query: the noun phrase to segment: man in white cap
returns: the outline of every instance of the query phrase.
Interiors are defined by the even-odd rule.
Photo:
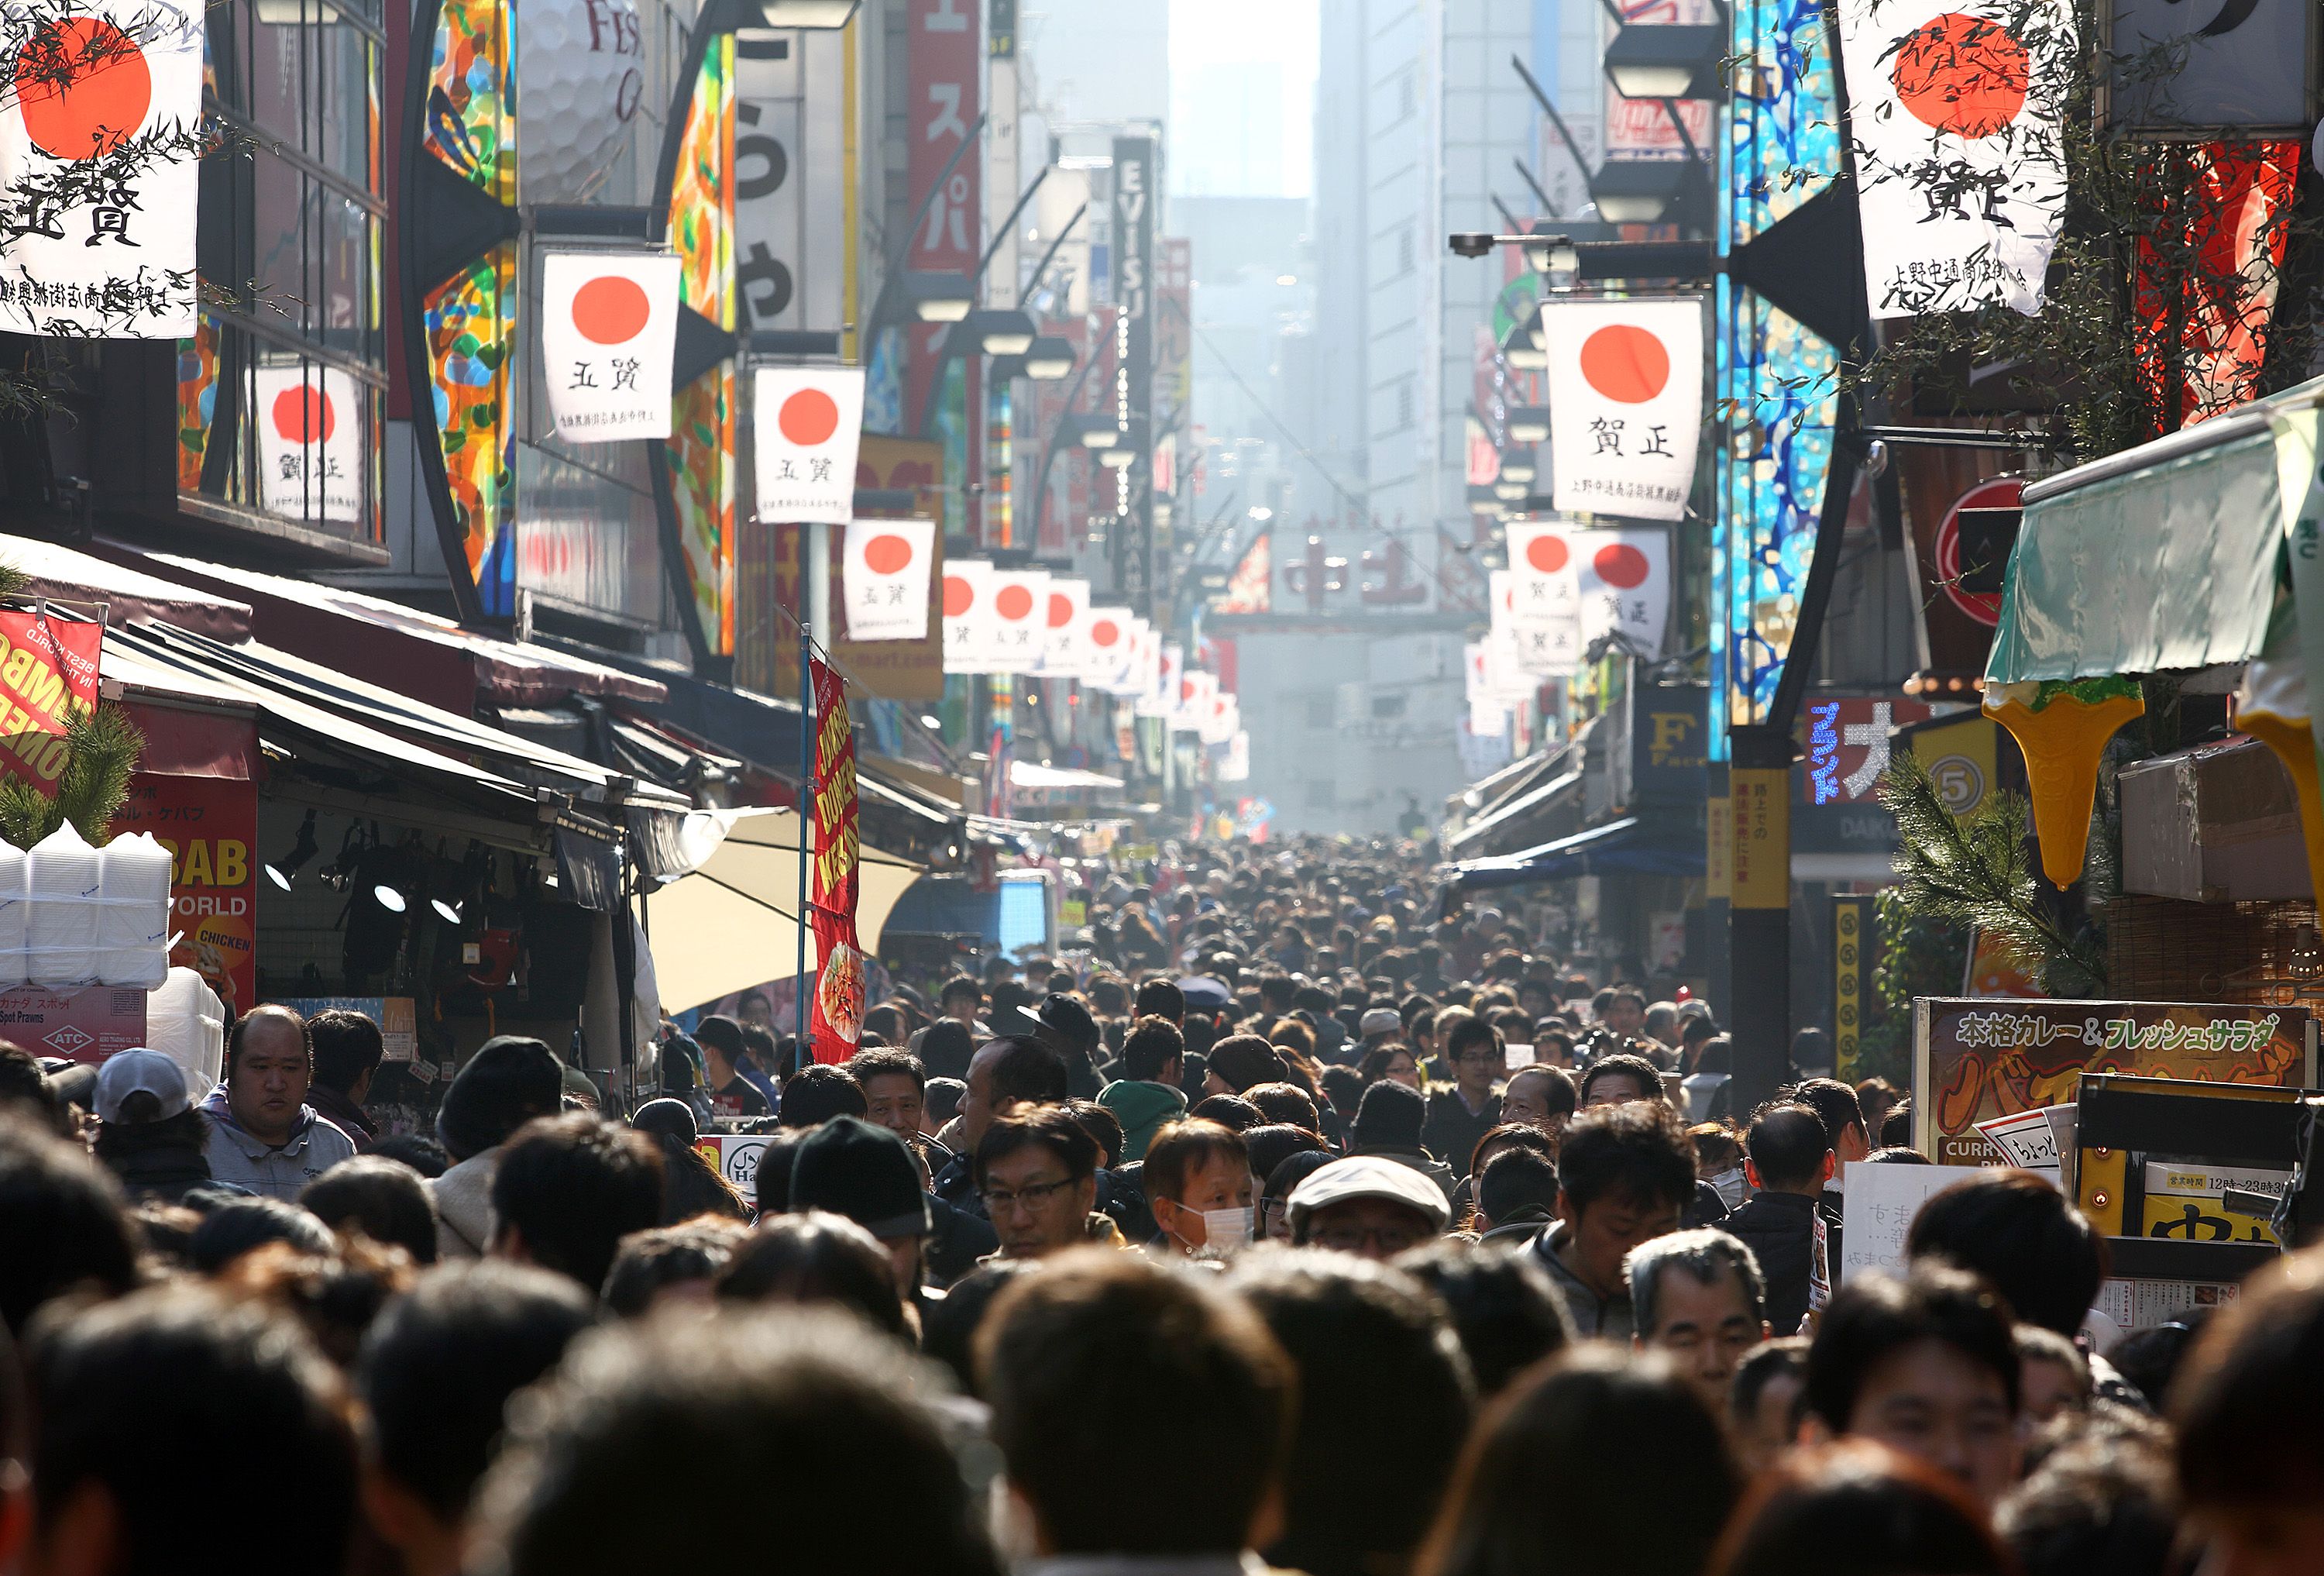
[[[132,1196],[177,1203],[189,1189],[212,1183],[212,1173],[204,1155],[207,1129],[203,1119],[193,1112],[183,1068],[169,1055],[151,1048],[138,1047],[115,1052],[99,1066],[95,1083],[94,1107],[100,1122],[94,1151]]]
[[[1336,1160],[1317,1169],[1293,1191],[1287,1204],[1294,1245],[1312,1245],[1386,1261],[1443,1233],[1451,1215],[1443,1193],[1425,1175],[1389,1157],[1360,1156]]]

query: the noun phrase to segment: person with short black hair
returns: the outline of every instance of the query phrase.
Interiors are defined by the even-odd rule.
[[[1902,1279],[1877,1273],[1864,1274],[1840,1289],[1823,1311],[1809,1354],[1805,1392],[1807,1412],[1830,1434],[1868,1436],[1921,1458],[1960,1480],[1988,1511],[2017,1476],[2021,1374],[2007,1307],[1985,1283],[1962,1271],[1923,1261]]]
[[[304,1019],[290,1007],[266,1003],[236,1019],[226,1038],[224,1081],[199,1107],[210,1126],[205,1154],[213,1179],[267,1196],[290,1200],[310,1181],[355,1153],[355,1141],[319,1114],[307,1100],[313,1070],[312,1050]]]
[[[1908,1258],[1937,1258],[1982,1276],[2004,1298],[2018,1319],[2073,1339],[2107,1276],[2107,1255],[2104,1241],[2075,1203],[2052,1183],[2031,1172],[2010,1169],[1978,1170],[1930,1198],[1914,1217],[1905,1240]]]
[[[986,1129],[973,1157],[975,1187],[1000,1240],[1002,1257],[1037,1259],[1091,1240],[1097,1189],[1098,1146],[1067,1111],[1046,1104],[998,1118]]]
[[[1561,1134],[1579,1107],[1578,1092],[1571,1077],[1556,1066],[1536,1064],[1518,1069],[1508,1078],[1502,1093],[1499,1119],[1502,1123],[1520,1123],[1537,1128],[1554,1138]]]
[[[1261,1552],[1268,1565],[1316,1576],[1371,1576],[1406,1571],[1428,1528],[1471,1421],[1475,1383],[1443,1302],[1413,1277],[1379,1262],[1270,1249],[1245,1254],[1229,1274],[1228,1286],[1249,1300],[1297,1369],[1296,1423],[1284,1480],[1281,1534]]]
[[[1477,1173],[1474,1193],[1475,1225],[1489,1240],[1515,1247],[1529,1241],[1556,1219],[1558,1184],[1556,1166],[1550,1158],[1529,1147],[1517,1145],[1492,1156]]]
[[[914,1037],[913,1047],[932,1079],[947,1079],[964,1083],[976,1045],[972,1028],[949,1018],[941,1018]]]
[[[415,1266],[437,1262],[438,1221],[425,1181],[408,1166],[397,1161],[365,1155],[348,1160],[306,1186],[297,1202],[334,1231],[359,1233],[383,1246],[400,1247],[410,1254]]]
[[[2089,1360],[2069,1338],[2037,1325],[2021,1323],[2015,1327],[2014,1337],[2020,1362],[2021,1411],[2030,1428],[2048,1424],[2065,1412],[2086,1410],[2093,1397],[2093,1382]]]
[[[2200,1567],[2181,1535],[2179,1498],[2167,1447],[2085,1431],[2054,1451],[2005,1498],[1995,1515],[1995,1533],[2014,1552],[2025,1576],[2170,1576]],[[2236,1566],[2224,1562],[2214,1568],[2232,1571]]]
[[[930,1187],[938,1199],[977,1216],[985,1214],[975,1176],[974,1149],[997,1116],[1021,1104],[1059,1104],[1070,1097],[1069,1077],[1062,1060],[1047,1047],[1029,1037],[1003,1036],[979,1046],[968,1067],[967,1090],[954,1122],[946,1129],[943,1140],[954,1153]]]
[[[904,1295],[899,1294],[896,1271],[887,1249],[858,1222],[825,1211],[807,1210],[768,1220],[737,1244],[715,1284],[715,1295],[721,1304],[833,1304],[849,1310],[883,1332],[907,1341],[913,1339]]]
[[[1575,1339],[1562,1300],[1529,1257],[1508,1248],[1479,1248],[1455,1240],[1442,1240],[1403,1252],[1392,1261],[1395,1267],[1415,1276],[1443,1298],[1451,1313],[1453,1327],[1470,1360],[1480,1401],[1500,1395],[1518,1375],[1572,1344]]]
[[[866,1101],[865,1119],[893,1132],[909,1146],[920,1138],[928,1074],[918,1058],[908,1051],[886,1046],[858,1051],[844,1065],[862,1091]]]
[[[1236,1562],[1264,1535],[1269,1500],[1278,1490],[1290,1441],[1296,1379],[1290,1358],[1246,1303],[1207,1282],[1134,1256],[1084,1250],[1062,1256],[1041,1273],[1015,1281],[996,1299],[975,1343],[983,1394],[991,1406],[991,1435],[1007,1460],[1009,1481],[1029,1512],[1041,1556],[1064,1561],[1139,1560],[1156,1572],[1193,1569],[1199,1559]],[[1199,1467],[1200,1492],[1112,1495],[1091,1492],[1089,1470],[1119,1449],[1126,1418],[1143,1460]]]
[[[662,1155],[643,1133],[583,1111],[538,1120],[518,1131],[503,1148],[492,1184],[493,1256],[568,1274],[594,1298],[601,1292],[622,1237],[659,1224],[664,1184]]]
[[[360,1153],[368,1151],[378,1138],[375,1125],[364,1111],[373,1077],[384,1057],[383,1036],[378,1024],[365,1014],[350,1009],[330,1008],[316,1013],[307,1023],[313,1056],[313,1070],[306,1098],[320,1114],[347,1135]]]
[[[1657,1099],[1584,1109],[1567,1129],[1559,1149],[1559,1221],[1528,1248],[1561,1293],[1578,1334],[1625,1341],[1634,1333],[1632,1304],[1622,1267],[1631,1251],[1646,1241],[1680,1229],[1682,1212],[1697,1188],[1692,1147],[1671,1107]]]
[[[728,1120],[762,1118],[773,1113],[776,1104],[754,1083],[743,1077],[742,1070],[748,1060],[748,1051],[739,1021],[721,1014],[706,1015],[696,1026],[693,1037],[704,1056],[705,1083],[714,1116]]]
[[[739,1313],[714,1321],[644,1320],[594,1332],[575,1346],[555,1377],[511,1417],[510,1438],[485,1486],[472,1568],[512,1576],[635,1576],[642,1571],[724,1571],[745,1551],[763,1551],[759,1561],[809,1571],[911,1571],[916,1576],[1002,1576],[983,1527],[984,1499],[966,1480],[932,1398],[942,1394],[942,1378],[902,1346],[840,1312],[784,1308],[778,1316]],[[641,1514],[641,1507],[683,1507],[684,1514]]]
[[[707,1302],[716,1279],[739,1245],[750,1236],[750,1229],[739,1221],[713,1217],[691,1220],[631,1234],[622,1240],[601,1295],[604,1310],[619,1318],[639,1318],[671,1304]]]
[[[1144,1163],[1141,1181],[1162,1240],[1179,1253],[1223,1252],[1241,1246],[1251,1240],[1254,1181],[1248,1147],[1241,1133],[1204,1120],[1173,1122],[1159,1132]]]
[[[1800,1336],[1767,1341],[1746,1354],[1737,1366],[1726,1403],[1731,1433],[1748,1477],[1756,1478],[1790,1449],[1798,1434],[1803,1408],[1809,1341]]]
[[[33,1312],[51,1298],[81,1290],[118,1296],[139,1284],[136,1248],[119,1184],[111,1175],[30,1113],[0,1109],[0,1322],[21,1337]]]
[[[1756,1111],[1743,1138],[1747,1179],[1756,1191],[1721,1222],[1720,1227],[1750,1248],[1766,1278],[1769,1326],[1780,1336],[1797,1332],[1809,1309],[1816,1207],[1835,1165],[1822,1120],[1813,1107],[1796,1102],[1772,1102]]]
[[[945,981],[938,993],[938,1010],[941,1018],[959,1023],[973,1035],[978,1028],[978,1019],[983,1009],[985,998],[983,987],[974,977],[964,973],[954,975]]]
[[[1150,1015],[1136,1020],[1123,1041],[1119,1060],[1120,1076],[1105,1085],[1096,1099],[1120,1121],[1124,1133],[1123,1161],[1142,1161],[1156,1134],[1186,1111],[1186,1099],[1179,1086],[1184,1076],[1185,1037],[1179,1026],[1164,1017]]]
[[[423,1276],[410,1292],[390,1303],[364,1337],[355,1375],[370,1421],[371,1459],[363,1498],[371,1525],[401,1555],[408,1576],[455,1576],[460,1568],[461,1537],[476,1490],[498,1448],[509,1398],[554,1369],[571,1341],[595,1322],[595,1303],[567,1277],[529,1267],[493,1261],[461,1261]]]
[[[983,1398],[983,1388],[976,1369],[974,1344],[993,1303],[1017,1279],[1033,1273],[1046,1273],[1048,1260],[995,1258],[983,1261],[947,1288],[944,1298],[933,1302],[923,1311],[921,1349],[927,1357],[945,1365],[964,1395]]]
[[[1951,1576],[2022,1576],[2015,1564],[1987,1527],[1985,1508],[1924,1461],[1867,1440],[1849,1440],[1806,1452],[1775,1466],[1738,1511],[1710,1568],[1710,1576],[1794,1576],[1810,1570],[1822,1576],[1921,1576],[1938,1571]]]
[[[1668,1355],[1715,1414],[1723,1414],[1732,1377],[1743,1355],[1767,1338],[1765,1282],[1748,1248],[1721,1230],[1705,1228],[1676,1232],[1644,1243],[1629,1254],[1625,1271],[1635,1317],[1634,1346]]]
[[[201,1276],[217,1277],[245,1255],[281,1242],[303,1256],[327,1257],[334,1251],[334,1240],[328,1228],[303,1206],[276,1198],[247,1195],[225,1198],[206,1211],[188,1243],[188,1266]]]
[[[1664,1098],[1659,1068],[1644,1057],[1623,1052],[1611,1052],[1599,1056],[1581,1075],[1577,1091],[1581,1107],[1585,1110],[1599,1106],[1634,1101],[1662,1101]]]
[[[804,1131],[840,1115],[863,1117],[869,1106],[863,1091],[845,1064],[811,1063],[792,1074],[783,1083],[777,1122],[781,1128]]]
[[[1275,1048],[1264,1037],[1253,1034],[1236,1034],[1219,1039],[1210,1046],[1204,1062],[1204,1091],[1208,1094],[1241,1094],[1245,1090],[1259,1084],[1280,1081],[1284,1075],[1284,1065]]]
[[[931,1231],[930,1212],[916,1163],[902,1140],[888,1129],[854,1117],[841,1116],[824,1124],[800,1139],[793,1158],[789,1194],[790,1207],[798,1212],[826,1211],[853,1221],[879,1242],[890,1265],[898,1296],[907,1303],[917,1303],[925,1276],[923,1247]]]
[[[1183,1028],[1186,1011],[1185,994],[1181,987],[1169,979],[1157,976],[1141,982],[1137,988],[1132,1007],[1132,1018],[1158,1017]]]
[[[489,1038],[460,1069],[446,1091],[437,1120],[437,1133],[453,1164],[429,1183],[439,1221],[438,1258],[478,1258],[489,1249],[493,1233],[490,1189],[502,1147],[513,1133],[534,1118],[555,1115],[562,1109],[563,1065],[545,1042],[533,1037],[509,1035]]]
[[[1422,1141],[1429,1108],[1425,1097],[1404,1084],[1385,1079],[1367,1087],[1349,1134],[1348,1156],[1380,1156],[1420,1172],[1443,1193],[1449,1205],[1457,1193],[1458,1182],[1444,1159],[1430,1153]]]
[[[1831,1077],[1810,1077],[1784,1092],[1784,1099],[1812,1107],[1823,1121],[1835,1161],[1833,1184],[1843,1178],[1847,1166],[1866,1157],[1872,1148],[1869,1131],[1854,1088]]]
[[[1500,1031],[1484,1019],[1472,1017],[1461,1020],[1445,1037],[1443,1057],[1454,1074],[1452,1086],[1428,1094],[1421,1145],[1447,1166],[1458,1178],[1469,1175],[1470,1157],[1479,1140],[1501,1120],[1502,1099],[1495,1087],[1506,1066],[1506,1050]]]

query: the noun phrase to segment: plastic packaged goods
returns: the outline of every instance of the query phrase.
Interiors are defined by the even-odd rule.
[[[27,982],[27,961],[24,951],[29,905],[27,895],[27,853],[13,845],[0,841],[0,990],[20,986]]]
[[[226,1023],[223,1002],[197,971],[180,966],[169,968],[165,981],[148,996],[146,1044],[171,1057],[186,1074],[189,1096],[198,1105],[222,1077]]]
[[[27,889],[31,900],[25,924],[26,977],[34,986],[50,987],[86,983],[97,976],[98,921],[102,884],[102,857],[68,821],[35,845],[27,857]]]
[[[152,990],[162,984],[169,972],[168,940],[171,914],[171,853],[149,833],[115,837],[100,853],[101,883],[96,978],[104,984]]]

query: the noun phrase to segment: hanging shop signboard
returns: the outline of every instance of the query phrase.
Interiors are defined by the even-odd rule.
[[[571,444],[596,444],[639,438],[666,439],[671,433],[670,388],[677,332],[681,259],[661,253],[566,252],[543,255],[540,346],[549,404],[558,438]]]

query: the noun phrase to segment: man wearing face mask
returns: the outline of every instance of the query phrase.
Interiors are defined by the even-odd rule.
[[[1253,1185],[1249,1152],[1242,1135],[1219,1123],[1203,1120],[1176,1121],[1163,1128],[1148,1150],[1142,1179],[1160,1234],[1157,1243],[1178,1254],[1217,1253],[1237,1249],[1250,1239]]]

